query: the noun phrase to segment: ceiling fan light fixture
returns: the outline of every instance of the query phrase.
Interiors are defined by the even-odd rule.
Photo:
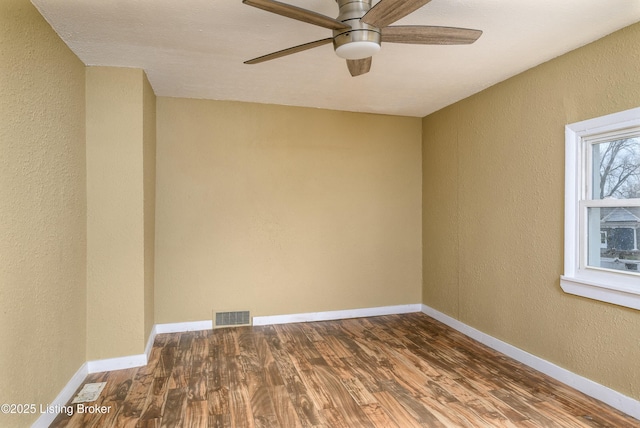
[[[335,48],[336,55],[344,59],[355,60],[367,58],[372,56],[380,51],[380,44],[370,41],[354,41],[342,45]]]
[[[380,0],[372,7],[372,0],[334,0],[338,3],[339,13],[336,19],[296,6],[287,4],[277,0],[242,0],[245,4],[286,17],[332,30],[332,37],[322,39],[278,51],[246,61],[245,64],[255,64],[314,48],[331,42],[337,55],[346,60],[347,66],[352,76],[359,76],[370,71],[373,56],[381,50],[381,42],[390,43],[421,44],[428,45],[470,44],[476,41],[483,31],[453,27],[442,27],[418,25],[390,25],[423,6],[432,0]]]

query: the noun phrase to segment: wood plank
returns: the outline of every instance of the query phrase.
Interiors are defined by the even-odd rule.
[[[375,427],[395,428],[400,428],[391,418],[387,412],[381,404],[377,402],[370,404],[366,404],[361,406],[363,411],[371,421]]]
[[[184,427],[206,427],[208,424],[208,420],[209,416],[208,411],[208,403],[206,399],[204,400],[187,400],[186,410],[184,420]]]
[[[153,373],[154,378],[167,378],[170,376],[174,366],[176,357],[176,346],[168,346],[163,347],[156,368]]]
[[[248,389],[242,370],[242,365],[238,356],[230,361],[228,365],[229,369],[229,408],[232,421],[239,426],[250,428],[255,426]]]
[[[255,342],[256,352],[258,360],[258,364],[264,369],[265,381],[270,387],[280,386],[284,384],[284,382],[280,373],[272,352],[266,339],[260,335],[256,335]]]
[[[186,416],[186,410],[187,404],[185,388],[175,388],[168,391],[166,401],[163,409],[161,421],[161,428],[173,428],[182,426]]]
[[[302,427],[300,419],[288,394],[284,385],[278,385],[272,387],[270,391],[276,417],[281,427],[288,427],[295,428]]]
[[[389,417],[394,423],[396,425],[400,427],[419,427],[423,426],[413,415],[409,413],[401,403],[396,399],[392,393],[383,390],[379,392],[375,392],[374,395],[381,406],[389,416]]]
[[[153,394],[152,388],[155,379],[153,373],[159,362],[162,347],[153,347],[147,366],[139,368],[132,382],[133,387],[125,399],[122,404],[122,409],[115,424],[120,427],[127,428],[131,427],[135,428],[142,416],[148,397]]]
[[[164,405],[168,391],[168,377],[154,377],[144,405],[141,413],[140,420],[152,420],[161,418]]]
[[[445,425],[425,406],[414,396],[410,392],[394,381],[386,381],[384,384],[384,389],[388,392],[393,395],[396,400],[406,409],[419,424],[439,428],[445,428]]]
[[[192,351],[191,347],[194,336],[193,332],[187,332],[183,333],[180,333],[180,339],[176,350],[175,359],[169,380],[169,389],[178,389],[185,388],[188,386],[190,378],[190,371],[192,355]]]
[[[318,366],[314,368],[314,373],[319,381],[319,386],[331,399],[333,406],[342,416],[342,417],[349,427],[374,427],[366,414],[354,399],[348,390],[340,380],[333,372],[331,368],[326,366]]]
[[[230,415],[229,406],[229,389],[226,387],[221,387],[216,389],[208,391],[208,402],[209,414],[214,415]]]

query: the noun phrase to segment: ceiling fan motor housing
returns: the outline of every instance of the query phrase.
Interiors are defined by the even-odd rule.
[[[351,27],[350,29],[342,30],[333,30],[333,43],[336,54],[342,58],[354,60],[366,58],[371,56],[380,50],[381,37],[381,33],[379,28],[364,23],[360,20],[371,8],[371,0],[337,0],[339,7],[339,11],[338,20]]]

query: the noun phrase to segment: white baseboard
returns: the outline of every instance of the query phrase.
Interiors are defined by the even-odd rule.
[[[633,417],[640,419],[640,401],[634,399],[593,381],[581,376],[525,351],[482,332],[428,306],[422,304],[422,312],[466,335],[514,359],[580,391],[585,394],[601,401]]]
[[[177,323],[155,324],[154,329],[156,334],[183,332],[193,331],[208,330],[213,329],[213,320],[204,320],[206,321],[184,322]]]
[[[125,369],[143,366],[147,364],[147,354],[139,354],[137,355],[118,357],[114,358],[90,361],[86,363],[88,367],[88,373],[94,373],[117,370]]]
[[[72,377],[55,399],[49,404],[54,407],[58,408],[66,405],[73,397],[73,395],[82,384],[88,374],[88,364],[84,363]],[[59,414],[51,412],[53,413],[41,413],[40,417],[36,420],[32,426],[32,428],[47,428]]]
[[[257,326],[303,322],[323,321],[332,320],[354,318],[376,316],[416,312],[420,312],[422,307],[420,304],[408,304],[402,305],[380,307],[344,310],[294,314],[270,316],[253,317],[253,325]]]

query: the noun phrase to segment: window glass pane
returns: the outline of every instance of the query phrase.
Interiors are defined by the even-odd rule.
[[[592,199],[603,199],[608,198],[623,199],[640,198],[640,136],[609,141],[592,145]]]
[[[588,208],[588,237],[587,242],[588,250],[588,266],[619,270],[632,273],[640,273],[640,251],[638,246],[640,239],[640,207],[603,207],[599,208]]]

